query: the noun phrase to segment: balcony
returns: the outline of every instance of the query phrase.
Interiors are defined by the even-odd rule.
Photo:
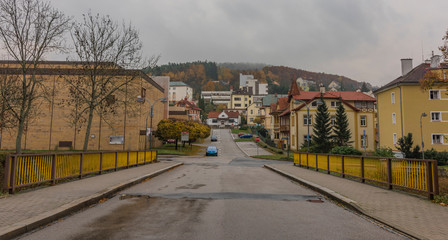
[[[281,125],[280,127],[280,131],[283,132],[289,132],[290,130],[290,126],[288,125]]]
[[[274,128],[275,129],[273,130],[278,129],[280,128],[280,124],[273,124]]]

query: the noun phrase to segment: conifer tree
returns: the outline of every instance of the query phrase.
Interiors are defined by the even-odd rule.
[[[349,125],[346,113],[345,114],[345,109],[342,103],[341,102],[337,109],[336,114],[336,119],[334,129],[335,138],[337,146],[346,146],[350,143],[349,141],[351,137],[351,132],[349,128]]]
[[[312,142],[316,152],[327,153],[331,148],[331,144],[330,137],[332,129],[330,121],[330,117],[327,106],[321,96],[321,104],[318,106],[316,115],[315,116],[315,122],[313,125],[313,133]]]

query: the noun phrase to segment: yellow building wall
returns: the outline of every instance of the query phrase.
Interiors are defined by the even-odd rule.
[[[348,106],[344,105],[351,133],[351,145],[355,148],[361,151],[365,151],[361,144],[361,136],[364,130],[366,131],[367,142],[366,151],[375,151],[374,119],[375,113],[373,112],[357,112]],[[290,149],[297,150],[305,143],[305,137],[308,132],[308,126],[304,124],[304,119],[307,114],[307,108],[303,107],[298,111],[290,114],[295,116],[295,124],[290,123],[290,138],[293,134],[296,139],[293,146],[292,144]],[[331,101],[338,101],[333,99],[324,99],[327,106],[330,118],[336,115],[337,107],[331,107]],[[315,116],[317,112],[317,107],[313,107],[310,102],[309,106],[312,123],[315,124]],[[366,116],[367,123],[366,127],[360,126],[361,116]],[[313,135],[313,125],[309,125],[309,132],[311,138]],[[300,105],[291,103],[291,107],[296,107]],[[348,102],[353,106],[355,102]]]
[[[253,103],[251,95],[243,94],[233,94],[231,99],[230,108],[233,109],[247,109],[248,106]],[[240,104],[240,106],[236,106],[236,104]],[[235,100],[239,98],[241,99],[239,100]]]
[[[405,85],[401,87],[401,94],[403,118],[403,136],[409,133],[413,134],[414,145],[418,145],[421,147],[422,137],[421,139],[420,118],[423,112],[428,116],[422,118],[423,138],[426,150],[433,148],[438,151],[444,151],[448,150],[448,114],[443,112],[448,112],[448,97],[445,93],[447,88],[433,88],[442,90],[441,95],[442,99],[438,100],[431,100],[429,96],[429,90],[422,90],[419,85]],[[380,145],[388,147],[396,150],[396,146],[392,143],[392,133],[397,133],[399,139],[401,136],[401,124],[397,115],[397,124],[393,125],[391,121],[387,117],[390,113],[399,109],[400,103],[391,104],[387,99],[387,94],[393,91],[399,92],[399,87],[394,88],[378,94],[379,128]],[[444,144],[432,144],[432,133],[445,134]],[[431,121],[431,114],[434,110],[442,113],[442,121]]]

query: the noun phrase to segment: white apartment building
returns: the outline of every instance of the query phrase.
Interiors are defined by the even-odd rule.
[[[188,101],[192,101],[193,93],[193,89],[183,82],[179,82],[170,82],[169,93],[169,101],[172,102],[176,102],[182,100],[186,98]]]
[[[244,75],[240,73],[240,89],[243,89],[249,93],[253,94],[254,95],[267,95],[268,93],[268,85],[266,82],[265,84],[261,83],[260,84],[260,80],[254,79],[253,75]]]
[[[203,91],[201,92],[201,96],[207,104],[211,102],[215,105],[224,104],[228,106],[231,100],[232,91]]]

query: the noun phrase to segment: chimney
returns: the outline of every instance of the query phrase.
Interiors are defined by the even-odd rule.
[[[431,57],[430,68],[440,68],[440,62],[441,56],[438,55],[434,55]]]
[[[412,65],[412,59],[408,58],[409,59],[401,59],[402,76],[406,75],[408,73],[412,70],[413,66]]]
[[[321,83],[319,84],[320,90],[320,91],[323,95],[325,92],[325,86]]]

